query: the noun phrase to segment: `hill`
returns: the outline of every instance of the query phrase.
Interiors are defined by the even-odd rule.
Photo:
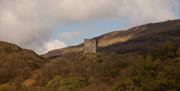
[[[177,42],[177,44],[180,44],[180,20],[174,20],[170,21],[156,23],[152,23],[139,26],[131,28],[127,30],[116,31],[105,34],[94,38],[95,39],[97,39],[98,43],[99,52],[107,52],[126,53],[131,52],[142,53],[146,52],[150,49],[158,47],[160,47],[164,42],[169,41]],[[82,44],[61,49],[54,50],[49,52],[48,53],[43,55],[44,57],[49,58],[57,57],[67,53],[78,52],[82,52],[83,50],[83,42]]]
[[[22,82],[26,79],[30,77],[31,76],[33,71],[36,69],[40,68],[46,61],[41,57],[34,52],[30,50],[24,49],[21,48],[13,44],[8,43],[6,42],[0,41],[0,79],[0,84],[8,83],[8,82],[13,84],[15,82],[20,84]]]

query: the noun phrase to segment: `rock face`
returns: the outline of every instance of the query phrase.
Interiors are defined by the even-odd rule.
[[[87,53],[96,53],[97,51],[97,43],[98,43],[96,39],[85,39],[84,42],[84,51],[85,55]]]

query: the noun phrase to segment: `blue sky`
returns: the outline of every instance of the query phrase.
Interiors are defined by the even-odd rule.
[[[172,10],[176,15],[177,19],[180,19],[180,8],[179,10],[180,6],[178,7],[176,7],[172,6]]]
[[[148,23],[159,22],[169,20],[180,19],[180,0],[0,0],[0,20],[1,24],[0,39],[1,41],[5,41],[19,45],[21,47],[31,49],[41,54],[51,50],[57,49],[69,46],[78,44],[83,42],[84,38],[91,38],[110,32],[120,30],[127,29],[131,27]]]
[[[54,39],[59,38],[60,35],[58,34],[65,32],[71,32],[76,31],[81,32],[88,31],[84,33],[83,33],[78,37],[67,40],[60,39],[67,45],[65,46],[70,46],[80,44],[78,43],[84,42],[82,41],[86,38],[91,38],[99,36],[106,33],[114,31],[118,31],[130,28],[131,27],[134,27],[132,26],[131,26],[129,20],[128,15],[127,17],[123,17],[123,19],[119,20],[99,20],[88,22],[79,22],[67,25],[65,24],[60,24],[55,28],[55,32],[52,35]],[[177,19],[180,19],[180,12],[178,8],[173,6],[172,4],[172,10],[175,14]]]
[[[126,29],[128,29],[129,24],[128,22],[128,18],[125,17],[125,18],[119,21],[113,20],[98,20],[89,22],[81,23],[83,22],[78,22],[74,24],[66,25],[59,24],[55,30],[55,31],[52,36],[55,38],[57,38],[61,35],[58,35],[63,32],[74,32],[72,31],[82,32],[82,34],[80,36],[73,39],[65,40],[62,39],[62,41],[64,41],[67,46],[74,45],[81,43],[85,38],[91,38],[96,37],[103,34],[110,32],[115,31]]]

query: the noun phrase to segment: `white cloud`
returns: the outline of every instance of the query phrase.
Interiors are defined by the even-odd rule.
[[[131,23],[134,25],[138,25],[151,22],[157,22],[167,20],[175,19],[176,17],[175,13],[171,10],[171,6],[174,1],[177,1],[175,0],[142,0],[144,1],[140,0],[134,0],[137,2],[133,4],[135,6],[131,6],[131,9],[129,10],[132,10],[131,13],[129,12],[131,14],[130,17]],[[133,9],[134,7],[134,11]]]
[[[0,0],[0,25],[1,29],[0,34],[0,40],[6,41],[18,44],[22,47],[34,49],[35,51],[40,52],[47,48],[41,47],[51,38],[51,34],[54,28],[59,24],[65,24],[79,22],[86,22],[96,20],[102,20],[104,19],[109,20],[113,19],[118,20],[125,16],[129,17],[130,22],[132,26],[146,23],[150,22],[154,22],[167,20],[172,19],[176,19],[175,13],[171,9],[172,3],[179,3],[179,0]],[[66,31],[63,35],[65,39],[70,39],[79,35],[76,31],[71,34]],[[179,4],[173,4],[177,7],[179,7]]]
[[[66,46],[65,43],[62,42],[56,39],[55,40],[51,39],[51,40],[45,43],[45,47],[47,51],[54,50],[55,49],[64,48]]]
[[[73,32],[64,32],[60,33],[60,37],[59,35],[60,39],[65,40],[69,40],[77,38],[81,36],[82,34],[82,32],[75,31]]]

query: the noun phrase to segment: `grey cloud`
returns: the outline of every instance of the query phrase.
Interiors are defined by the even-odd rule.
[[[66,40],[70,40],[75,39],[82,35],[83,33],[84,32],[74,31],[72,32],[64,32],[60,33],[59,37],[61,38],[59,39]]]
[[[79,22],[86,22],[96,20],[100,20],[104,19],[109,20],[115,19],[114,20],[120,19],[125,16],[129,17],[131,25],[129,26],[133,26],[145,23],[162,21],[170,19],[176,19],[175,13],[171,9],[172,3],[178,3],[180,0],[0,0],[0,7],[1,11],[0,16],[1,27],[0,36],[0,40],[11,42],[19,45],[26,48],[30,48],[40,53],[46,50],[45,45],[51,38],[51,33],[53,32],[53,28],[60,24]],[[177,7],[179,7],[179,4],[173,4]]]

